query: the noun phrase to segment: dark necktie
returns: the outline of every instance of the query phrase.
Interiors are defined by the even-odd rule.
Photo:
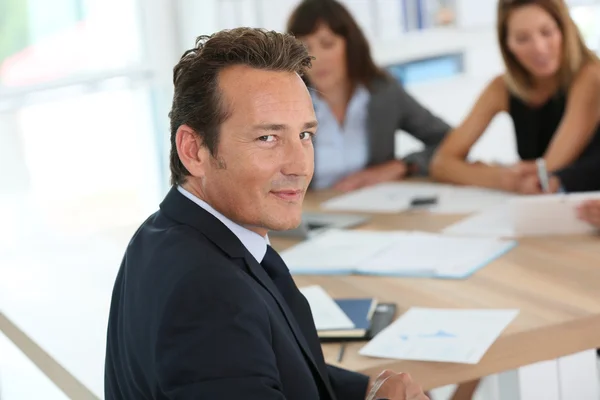
[[[301,294],[294,281],[284,261],[279,255],[271,246],[267,246],[267,252],[261,264],[277,288],[297,322],[308,344],[312,354],[321,372],[326,376],[326,372],[325,363],[310,307],[305,297]]]

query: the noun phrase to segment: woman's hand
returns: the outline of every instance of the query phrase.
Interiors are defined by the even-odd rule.
[[[544,194],[541,183],[537,174],[532,174],[524,177],[521,181],[518,190],[519,193],[527,195]],[[551,176],[548,181],[549,185],[549,189],[548,193],[557,193],[561,186],[560,179],[555,176]]]
[[[406,176],[408,168],[406,164],[399,160],[393,160],[383,164],[377,165],[352,174],[344,178],[336,184],[334,185],[333,189],[340,191],[346,192],[388,181],[400,180]]]
[[[498,188],[506,191],[529,195],[544,193],[539,177],[536,163],[531,161],[522,161],[508,167],[498,167],[497,184]],[[558,177],[554,176],[549,176],[549,193],[556,193],[560,189],[561,183]]]
[[[600,200],[589,200],[582,203],[577,209],[578,217],[582,220],[600,228]]]
[[[513,167],[494,167],[497,168],[496,173],[496,182],[494,186],[498,189],[509,192],[518,192],[523,179],[527,175],[523,175],[517,168]]]

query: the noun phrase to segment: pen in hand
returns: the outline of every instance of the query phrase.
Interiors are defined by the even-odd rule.
[[[542,158],[538,158],[536,161],[537,172],[538,176],[542,190],[545,194],[550,192],[549,183],[549,178],[546,166],[545,160]]]
[[[344,355],[346,344],[341,342],[340,349],[337,360],[338,363],[341,363]]]

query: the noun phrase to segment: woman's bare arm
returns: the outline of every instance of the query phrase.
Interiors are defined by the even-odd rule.
[[[600,62],[591,62],[584,66],[575,79],[569,91],[565,113],[557,130],[544,156],[549,171],[556,171],[566,167],[577,160],[595,134],[600,118]]]
[[[485,165],[467,163],[466,159],[471,148],[482,135],[497,113],[508,110],[508,92],[502,76],[497,76],[485,89],[462,124],[452,131],[448,135],[440,145],[432,161],[430,172],[433,178],[440,181],[459,184],[498,188],[502,187],[499,168]]]

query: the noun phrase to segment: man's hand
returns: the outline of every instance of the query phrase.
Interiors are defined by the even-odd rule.
[[[384,182],[402,179],[406,176],[408,168],[405,163],[399,160],[393,160],[386,163],[368,168],[350,175],[344,178],[332,187],[336,190],[346,192]]]
[[[585,221],[599,228],[600,228],[600,200],[589,200],[584,202],[577,208],[578,216],[581,220]]]
[[[389,399],[387,400],[430,400],[424,393],[421,387],[413,381],[409,374],[403,373],[398,374],[392,371],[385,370],[378,376],[365,400]]]

